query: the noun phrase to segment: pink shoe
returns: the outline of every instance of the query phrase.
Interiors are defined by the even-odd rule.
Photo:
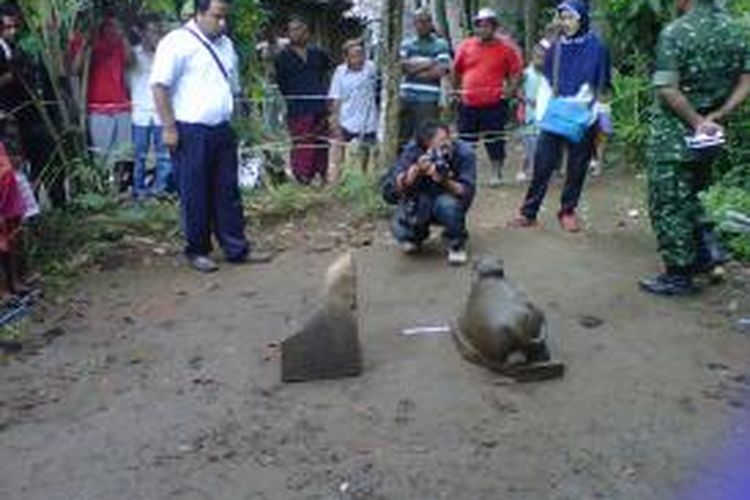
[[[507,227],[514,229],[538,229],[541,227],[540,223],[536,220],[532,220],[523,215],[518,213],[515,217],[508,222]]]
[[[561,227],[564,231],[572,233],[579,233],[582,229],[578,217],[573,213],[568,213],[564,214],[559,214],[558,218]]]

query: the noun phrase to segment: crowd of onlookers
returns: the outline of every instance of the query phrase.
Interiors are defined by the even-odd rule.
[[[453,46],[439,34],[427,9],[413,13],[413,35],[404,39],[400,51],[400,158],[383,179],[383,196],[397,207],[392,223],[393,235],[407,253],[417,252],[434,224],[443,226],[449,263],[461,265],[468,260],[466,218],[477,189],[476,143],[484,142],[490,167],[488,186],[498,187],[512,178],[528,182],[527,192],[509,226],[516,228],[534,228],[552,176],[559,170],[564,178],[557,220],[564,231],[575,233],[582,229],[576,210],[588,175],[601,169],[606,138],[614,132],[609,103],[612,84],[611,57],[600,36],[592,28],[588,2],[583,0],[566,0],[557,4],[555,21],[526,57],[491,9],[480,9],[473,18],[473,35]],[[70,77],[86,78],[85,108],[90,148],[97,163],[138,200],[178,193],[187,259],[194,268],[208,273],[219,268],[210,257],[214,235],[231,264],[264,259],[247,240],[238,182],[237,140],[230,124],[242,91],[239,59],[227,30],[231,0],[194,0],[193,16],[166,34],[159,18],[144,15],[134,27],[125,29],[113,14],[104,17],[91,32],[78,34],[71,39],[66,63]],[[652,130],[651,209],[664,257],[679,253],[681,265],[668,268],[666,274],[641,285],[654,293],[677,294],[691,290],[691,259],[704,257],[708,231],[698,219],[697,186],[671,163],[665,175],[663,157],[678,163],[696,163],[694,148],[717,144],[723,129],[717,122],[738,106],[750,91],[746,42],[716,0],[679,0],[679,11],[685,15],[666,31],[659,43],[654,86],[659,90]],[[291,143],[289,163],[293,177],[301,184],[337,182],[346,144],[356,139],[366,145],[378,141],[381,76],[363,39],[350,40],[334,55],[314,43],[309,22],[295,15],[286,23],[285,38],[266,44],[263,55],[286,103],[286,121]],[[28,173],[33,187],[38,187],[44,166],[54,162],[54,144],[29,95],[48,96],[49,82],[41,65],[27,58],[15,43],[22,23],[17,7],[3,3],[0,9],[0,111],[3,120],[4,166]],[[515,175],[507,173],[506,146],[510,121],[517,120],[525,157]],[[689,36],[690,29],[706,32],[723,71],[711,73],[700,45]],[[64,185],[55,180],[45,186],[51,201],[64,201]],[[694,95],[714,80],[718,89],[710,95]],[[15,183],[26,185],[21,175]]]
[[[94,163],[117,189],[131,192],[136,199],[162,196],[174,191],[170,154],[162,144],[160,126],[153,102],[149,80],[154,53],[162,35],[162,21],[156,17],[144,16],[128,33],[114,15],[107,15],[90,33],[78,32],[71,38],[64,62],[63,77],[65,81],[56,83],[69,90],[68,81],[85,79],[83,100],[88,143]],[[52,77],[41,55],[25,52],[19,42],[23,26],[22,11],[13,3],[2,3],[0,8],[0,157],[3,173],[0,213],[2,220],[0,259],[8,279],[6,289],[11,292],[19,288],[16,284],[21,264],[15,250],[21,234],[21,222],[39,213],[36,197],[43,196],[45,204],[60,207],[67,202],[66,166],[59,148],[65,147],[60,119],[59,94],[54,91]],[[152,156],[154,169],[146,168]],[[15,172],[17,182],[13,182],[11,171]]]

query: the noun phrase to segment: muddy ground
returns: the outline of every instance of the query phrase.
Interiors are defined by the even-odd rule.
[[[320,285],[325,269],[343,247],[342,227],[325,215],[299,220],[274,236],[288,246],[270,265],[229,267],[210,277],[187,271],[174,256],[154,256],[83,277],[68,301],[68,313],[56,321],[35,322],[33,330],[46,333],[48,342],[0,365],[0,498],[11,500],[294,499],[738,499],[737,481],[750,467],[745,449],[750,439],[750,334],[736,327],[739,314],[749,314],[747,271],[737,268],[733,278],[696,299],[660,300],[638,293],[636,279],[659,268],[640,202],[640,185],[631,176],[610,176],[591,182],[582,211],[589,230],[577,236],[562,234],[552,217],[557,189],[552,192],[542,231],[516,232],[503,227],[522,194],[521,187],[482,191],[471,221],[473,254],[494,253],[505,258],[509,274],[547,311],[558,355],[569,365],[565,379],[536,385],[513,385],[461,360],[445,335],[403,337],[399,332],[407,326],[448,324],[458,313],[468,287],[469,269],[448,269],[437,242],[419,259],[403,257],[392,246],[384,224],[377,224],[356,250],[366,373],[358,379],[286,386],[279,383],[279,362],[266,347],[293,332],[322,299]]]

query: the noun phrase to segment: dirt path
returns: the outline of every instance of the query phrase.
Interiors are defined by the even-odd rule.
[[[278,381],[278,360],[264,360],[265,345],[289,335],[320,300],[320,280],[336,254],[314,246],[287,250],[268,267],[227,267],[213,277],[197,276],[164,257],[144,266],[87,276],[75,296],[78,315],[63,322],[64,334],[35,355],[0,366],[0,498],[11,500],[296,499],[649,499],[728,498],[731,474],[750,462],[729,460],[749,441],[750,338],[732,328],[747,291],[740,282],[712,288],[701,299],[673,301],[651,299],[636,291],[636,278],[657,268],[651,238],[631,211],[639,208],[638,184],[622,178],[593,182],[583,205],[589,233],[579,236],[562,235],[545,213],[548,230],[516,233],[501,227],[521,195],[519,188],[483,192],[472,218],[472,253],[498,253],[506,260],[509,273],[548,313],[558,351],[570,368],[565,380],[537,385],[508,385],[480,369],[462,362],[446,336],[404,337],[398,334],[403,327],[448,322],[456,315],[468,287],[468,270],[449,270],[437,248],[418,261],[398,255],[380,226],[372,245],[357,252],[366,373],[359,379],[283,387]],[[580,325],[585,315],[602,319],[597,329]]]

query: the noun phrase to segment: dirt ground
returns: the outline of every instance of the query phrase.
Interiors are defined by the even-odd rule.
[[[278,359],[268,355],[267,345],[291,334],[321,301],[321,276],[342,248],[341,226],[322,216],[300,220],[277,235],[288,246],[270,265],[229,267],[210,277],[187,271],[174,256],[155,257],[85,276],[70,298],[70,312],[58,322],[35,322],[33,330],[46,333],[47,344],[0,365],[0,498],[9,500],[298,499],[747,499],[750,439],[750,333],[736,327],[739,315],[750,313],[746,270],[695,299],[660,300],[639,293],[636,279],[659,268],[636,181],[630,176],[606,177],[590,183],[582,210],[588,229],[583,235],[563,235],[552,217],[559,186],[550,193],[542,231],[516,232],[503,226],[523,192],[519,187],[482,191],[471,219],[473,255],[494,253],[505,258],[509,275],[547,312],[557,352],[569,369],[562,381],[516,386],[461,360],[447,335],[401,336],[403,327],[447,324],[457,315],[468,289],[469,269],[449,269],[436,242],[421,259],[402,256],[392,246],[384,224],[377,225],[357,250],[361,333],[367,371],[358,379],[282,386]],[[602,320],[592,328],[590,317]]]

